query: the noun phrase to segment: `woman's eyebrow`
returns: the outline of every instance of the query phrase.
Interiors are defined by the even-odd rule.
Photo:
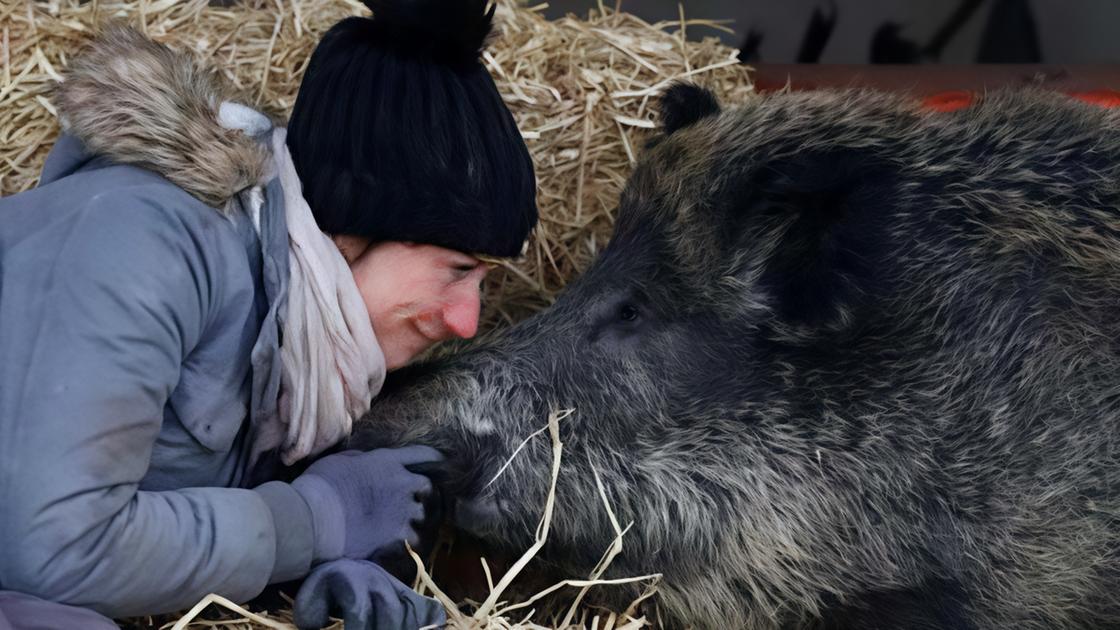
[[[445,260],[451,264],[458,266],[465,266],[476,267],[483,262],[478,258],[467,254],[456,253],[454,254],[449,254]]]

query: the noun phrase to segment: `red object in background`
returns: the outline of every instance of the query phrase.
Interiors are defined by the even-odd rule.
[[[950,112],[969,107],[975,100],[977,93],[959,90],[934,94],[921,99],[923,106],[928,109],[940,112]],[[1085,92],[1067,92],[1069,97],[1091,104],[1108,108],[1120,106],[1120,92],[1113,90],[1097,90]]]
[[[1070,96],[1086,102],[1106,107],[1115,107],[1120,106],[1120,92],[1113,90],[1096,90],[1088,92],[1071,92]]]
[[[970,106],[973,102],[975,98],[975,93],[968,91],[959,90],[939,93],[927,97],[923,99],[923,106],[929,109],[940,112],[950,112]]]
[[[1034,85],[1066,93],[1093,96],[1082,99],[1104,105],[1113,106],[1120,102],[1120,65],[1029,65],[1007,64],[946,65],[938,64],[918,65],[778,64],[752,64],[756,90],[763,92],[785,89],[802,90],[821,88],[867,87],[893,91],[908,92],[921,97],[957,92],[980,94],[987,90],[1003,87]]]
[[[1120,107],[1120,65],[1081,65],[1073,66],[997,64],[957,65],[855,65],[833,64],[765,64],[752,65],[755,89],[762,93],[787,89],[796,91],[829,88],[868,88],[909,93],[922,99],[923,106],[935,111],[950,112],[968,107],[986,90],[1019,86],[1036,86],[1061,92],[1083,101],[1104,107]]]

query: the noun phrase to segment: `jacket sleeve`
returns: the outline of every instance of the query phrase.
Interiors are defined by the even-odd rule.
[[[23,242],[29,253],[8,256],[3,298],[7,308],[19,303],[25,316],[4,321],[0,391],[5,416],[0,419],[0,541],[0,582],[4,587],[65,603],[89,607],[114,617],[181,610],[213,591],[242,602],[258,594],[271,579],[292,579],[305,573],[311,560],[311,516],[305,502],[286,484],[274,482],[258,489],[198,488],[164,492],[139,491],[163,417],[165,403],[177,382],[181,363],[202,337],[220,294],[209,282],[205,243],[214,223],[196,225],[165,207],[168,189],[151,185],[151,190],[95,199],[66,226],[40,233],[41,244]],[[52,254],[36,258],[35,246]]]

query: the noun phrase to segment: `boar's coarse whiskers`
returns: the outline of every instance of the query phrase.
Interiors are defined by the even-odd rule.
[[[528,442],[538,435],[549,429],[554,419],[558,422],[570,416],[574,411],[574,409],[567,409],[555,411],[550,415],[549,424],[532,433],[521,442],[511,455],[492,478],[485,484],[484,489],[493,484],[504,472]]]

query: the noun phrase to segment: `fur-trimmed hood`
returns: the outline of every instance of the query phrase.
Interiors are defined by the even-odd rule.
[[[237,102],[238,94],[216,72],[201,66],[188,54],[176,52],[128,27],[112,26],[99,35],[69,66],[54,98],[65,130],[82,141],[91,153],[103,155],[118,163],[133,164],[157,172],[204,203],[222,209],[234,194],[259,182],[268,173],[269,155],[267,146],[242,131],[224,127],[219,121],[219,111],[227,101]]]

